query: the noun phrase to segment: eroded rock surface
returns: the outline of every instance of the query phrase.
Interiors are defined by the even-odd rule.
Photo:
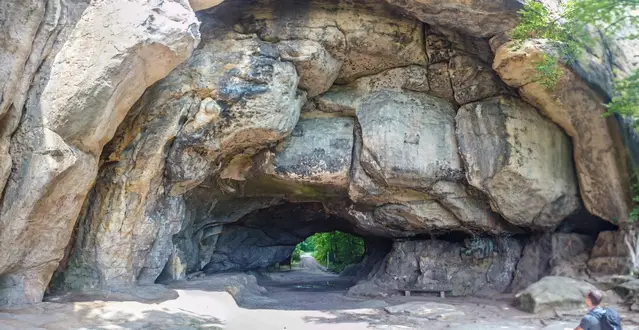
[[[456,142],[454,134],[454,108],[447,102],[441,99],[422,94],[404,92],[400,93],[382,90],[372,94],[360,103],[356,113],[362,133],[362,151],[359,162],[368,175],[388,185],[407,188],[428,188],[437,181],[444,180],[454,181],[461,176],[461,161],[456,151]]]
[[[372,273],[369,279],[362,281],[348,291],[351,295],[380,295],[391,294],[405,290],[423,290],[436,292],[445,291],[455,296],[460,295],[469,295],[481,292],[505,292],[512,279],[512,275],[520,255],[522,246],[517,240],[508,238],[478,240],[477,250],[462,244],[438,240],[406,241],[395,242],[392,249],[381,264],[381,268]],[[471,252],[467,254],[469,247]]]
[[[110,140],[126,113],[147,87],[163,77],[176,66],[187,58],[199,40],[198,23],[188,4],[182,1],[166,1],[158,5],[144,1],[95,1],[87,8],[50,66],[48,78],[38,98],[28,104],[18,129],[13,135],[11,152],[13,160],[12,171],[5,189],[0,212],[0,248],[7,253],[0,261],[0,271],[3,275],[2,303],[19,303],[40,301],[51,276],[63,254],[82,204],[96,176],[98,157],[104,144]],[[123,17],[112,21],[111,17]]]
[[[276,153],[272,163],[272,168],[265,169],[267,174],[273,175],[277,178],[294,183],[307,183],[324,185],[338,189],[346,190],[348,186],[354,135],[354,121],[350,118],[313,118],[300,120],[290,136],[277,147],[280,151]]]
[[[341,230],[364,236],[368,253],[357,274],[365,279],[351,293],[392,293],[410,286],[462,295],[516,290],[550,274],[582,278],[590,271],[604,273],[619,269],[628,261],[616,234],[601,234],[591,254],[594,237],[603,227],[579,235],[581,226],[566,225],[561,221],[585,205],[587,210],[610,221],[625,220],[629,207],[627,159],[616,121],[601,118],[605,97],[596,90],[610,94],[610,71],[594,70],[598,61],[628,69],[627,60],[608,58],[605,46],[592,49],[593,59],[572,67],[555,91],[547,91],[534,81],[534,63],[546,46],[533,40],[517,51],[508,47],[506,33],[514,24],[520,1],[324,1],[230,1],[210,0],[120,1],[56,0],[19,2],[8,0],[0,8],[0,21],[4,21],[0,45],[0,245],[0,305],[38,301],[57,266],[50,289],[120,290],[160,280],[183,280],[202,274],[266,267],[288,257],[296,244],[317,231]],[[576,218],[586,223],[596,217]]]
[[[461,107],[457,115],[457,134],[461,154],[467,168],[466,177],[471,185],[487,193],[491,200],[492,207],[511,223],[522,226],[543,227],[553,227],[579,207],[579,201],[571,156],[571,145],[564,133],[553,123],[539,115],[535,109],[520,100],[507,98],[495,98],[484,101],[470,104]]]
[[[516,0],[502,0],[496,1],[486,0],[474,1],[470,2],[461,0],[447,1],[443,2],[434,0],[384,0],[390,3],[402,7],[426,23],[457,30],[476,37],[490,37],[507,30],[515,26],[517,21],[517,11],[523,7],[523,2]]]
[[[627,157],[622,145],[618,126],[614,119],[601,117],[605,112],[604,99],[589,87],[587,83],[573,72],[566,69],[554,90],[549,90],[536,81],[535,64],[548,49],[544,43],[532,40],[525,43],[520,47],[514,49],[510,43],[502,45],[497,51],[493,67],[506,83],[519,89],[523,99],[539,109],[542,113],[556,123],[572,138],[574,158],[581,196],[586,207],[592,214],[611,221],[615,219],[626,221],[630,209],[629,182],[630,174]]]
[[[171,183],[170,195],[179,195],[200,184],[210,175],[215,174],[227,157],[244,151],[257,150],[282,139],[292,131],[298,119],[300,110],[305,98],[304,94],[297,89],[299,78],[293,65],[280,60],[277,48],[254,37],[248,37],[232,32],[215,36],[212,32],[227,28],[214,25],[202,27],[211,31],[203,41],[203,45],[182,69],[173,73],[184,91],[192,93],[199,103],[199,108],[192,112],[176,137],[167,159],[167,176]]]

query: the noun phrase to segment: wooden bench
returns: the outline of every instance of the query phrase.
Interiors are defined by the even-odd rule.
[[[453,287],[445,286],[434,285],[434,286],[415,287],[405,288],[400,289],[404,294],[406,296],[410,296],[412,292],[416,292],[435,293],[439,292],[439,294],[441,298],[445,298],[446,297],[446,293],[451,293],[453,289],[451,288]]]

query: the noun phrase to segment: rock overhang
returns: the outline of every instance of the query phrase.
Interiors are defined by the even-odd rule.
[[[92,192],[75,196],[73,214],[87,197],[79,218],[68,282],[81,277],[89,286],[110,287],[153,281],[168,261],[187,260],[196,248],[208,251],[192,265],[200,265],[214,250],[222,228],[254,211],[288,202],[319,202],[332,214],[344,217],[357,232],[379,237],[420,239],[425,234],[461,230],[480,235],[503,235],[526,231],[551,231],[582,202],[590,212],[609,220],[623,217],[629,205],[625,186],[629,174],[615,124],[600,119],[602,96],[569,70],[564,86],[579,86],[580,94],[564,88],[549,94],[534,83],[529,66],[542,48],[528,47],[524,55],[512,51],[497,38],[487,41],[515,25],[520,1],[451,1],[444,3],[429,1],[293,1],[284,6],[278,1],[190,1],[201,22],[201,43],[187,61],[147,91],[124,119],[109,117],[103,128],[119,127],[99,163],[77,158],[87,171],[76,183],[89,187],[98,172]],[[526,125],[549,127],[547,120],[518,115],[540,116],[529,106],[512,106],[514,113],[497,126],[487,117],[469,119],[464,114],[495,103],[496,99],[517,99],[517,87],[524,102],[528,102],[562,128],[540,129],[548,139],[535,140],[535,135],[524,130]],[[50,270],[33,269],[26,264],[15,272],[0,268],[0,273],[36,283],[33,291],[41,290]],[[19,133],[12,141],[0,130],[0,149],[27,150]],[[483,161],[495,146],[507,145],[506,159]],[[566,165],[566,134],[572,139],[574,165]],[[52,221],[60,231],[70,235],[73,221]],[[490,146],[477,146],[460,136],[475,136]],[[75,136],[62,135],[64,145],[78,142]],[[0,165],[0,188],[4,186],[6,167]],[[22,182],[18,171],[11,172],[11,182]],[[182,30],[185,36],[193,36],[192,24]],[[531,197],[534,210],[521,209]],[[187,10],[186,1],[168,1]],[[548,170],[561,163],[561,175]],[[482,135],[482,127],[491,127],[487,135]],[[87,261],[80,268],[73,260]],[[36,92],[28,105],[38,101]],[[604,174],[597,168],[612,168]]]

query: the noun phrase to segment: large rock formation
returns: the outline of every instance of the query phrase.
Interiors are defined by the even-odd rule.
[[[623,147],[618,125],[613,118],[601,118],[605,112],[603,96],[588,86],[587,82],[567,68],[563,70],[563,74],[555,89],[550,90],[537,81],[536,64],[549,49],[544,43],[532,40],[516,48],[508,42],[497,49],[493,67],[506,83],[519,89],[523,99],[539,109],[544,114],[556,123],[572,138],[575,163],[582,198],[587,209],[593,214],[611,221],[626,221],[630,210],[630,199],[629,192],[630,174],[627,155]]]
[[[146,1],[96,1],[86,9],[50,65],[44,72],[47,76],[27,104],[18,127],[11,137],[12,169],[6,184],[0,210],[0,247],[5,253],[0,261],[1,287],[0,299],[5,303],[35,302],[40,300],[69,240],[73,226],[86,196],[96,175],[98,158],[103,145],[110,140],[127,112],[148,86],[160,79],[189,56],[199,40],[198,23],[188,4],[183,1],[166,1],[161,4],[152,4]],[[57,24],[57,19],[48,17],[47,24]],[[110,17],[121,17],[117,21]]]
[[[495,291],[502,292],[506,291],[511,282],[521,251],[521,245],[516,239],[506,238],[493,239],[487,238],[467,239],[464,244],[436,240],[396,242],[378,270],[370,275],[369,279],[362,281],[348,291],[352,295],[386,295],[405,290],[427,290],[435,292],[446,291],[455,296]]]
[[[579,207],[579,201],[571,156],[571,145],[564,133],[553,123],[540,116],[534,108],[519,100],[513,99],[495,98],[462,106],[457,115],[457,134],[461,154],[466,166],[466,176],[471,185],[487,193],[494,208],[513,224],[531,227],[554,227]]]
[[[370,275],[351,292],[394,291],[408,286],[426,289],[450,288],[455,295],[515,290],[548,274],[580,277],[588,270],[608,272],[628,260],[610,234],[601,234],[590,256],[597,229],[583,236],[565,228],[566,217],[589,223],[594,217],[574,218],[585,210],[608,221],[625,220],[630,207],[628,159],[616,121],[602,118],[608,76],[586,62],[569,69],[556,90],[544,90],[535,79],[534,62],[546,48],[534,40],[515,51],[500,37],[488,39],[515,26],[520,1],[380,1],[168,0],[162,1],[0,0],[0,93],[0,305],[39,301],[57,267],[50,289],[119,289],[163,279],[185,279],[188,273],[253,269],[268,266],[289,256],[295,244],[317,231],[342,230],[366,237],[368,254],[362,270]],[[616,257],[614,264],[602,262],[608,256]],[[567,233],[552,233],[558,226]]]

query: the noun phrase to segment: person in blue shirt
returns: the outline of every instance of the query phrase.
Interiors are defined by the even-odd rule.
[[[597,316],[606,312],[599,306],[603,298],[603,293],[598,290],[592,290],[586,295],[585,300],[586,304],[589,309],[589,313],[584,316],[581,321],[579,326],[574,330],[601,330],[600,317]]]

